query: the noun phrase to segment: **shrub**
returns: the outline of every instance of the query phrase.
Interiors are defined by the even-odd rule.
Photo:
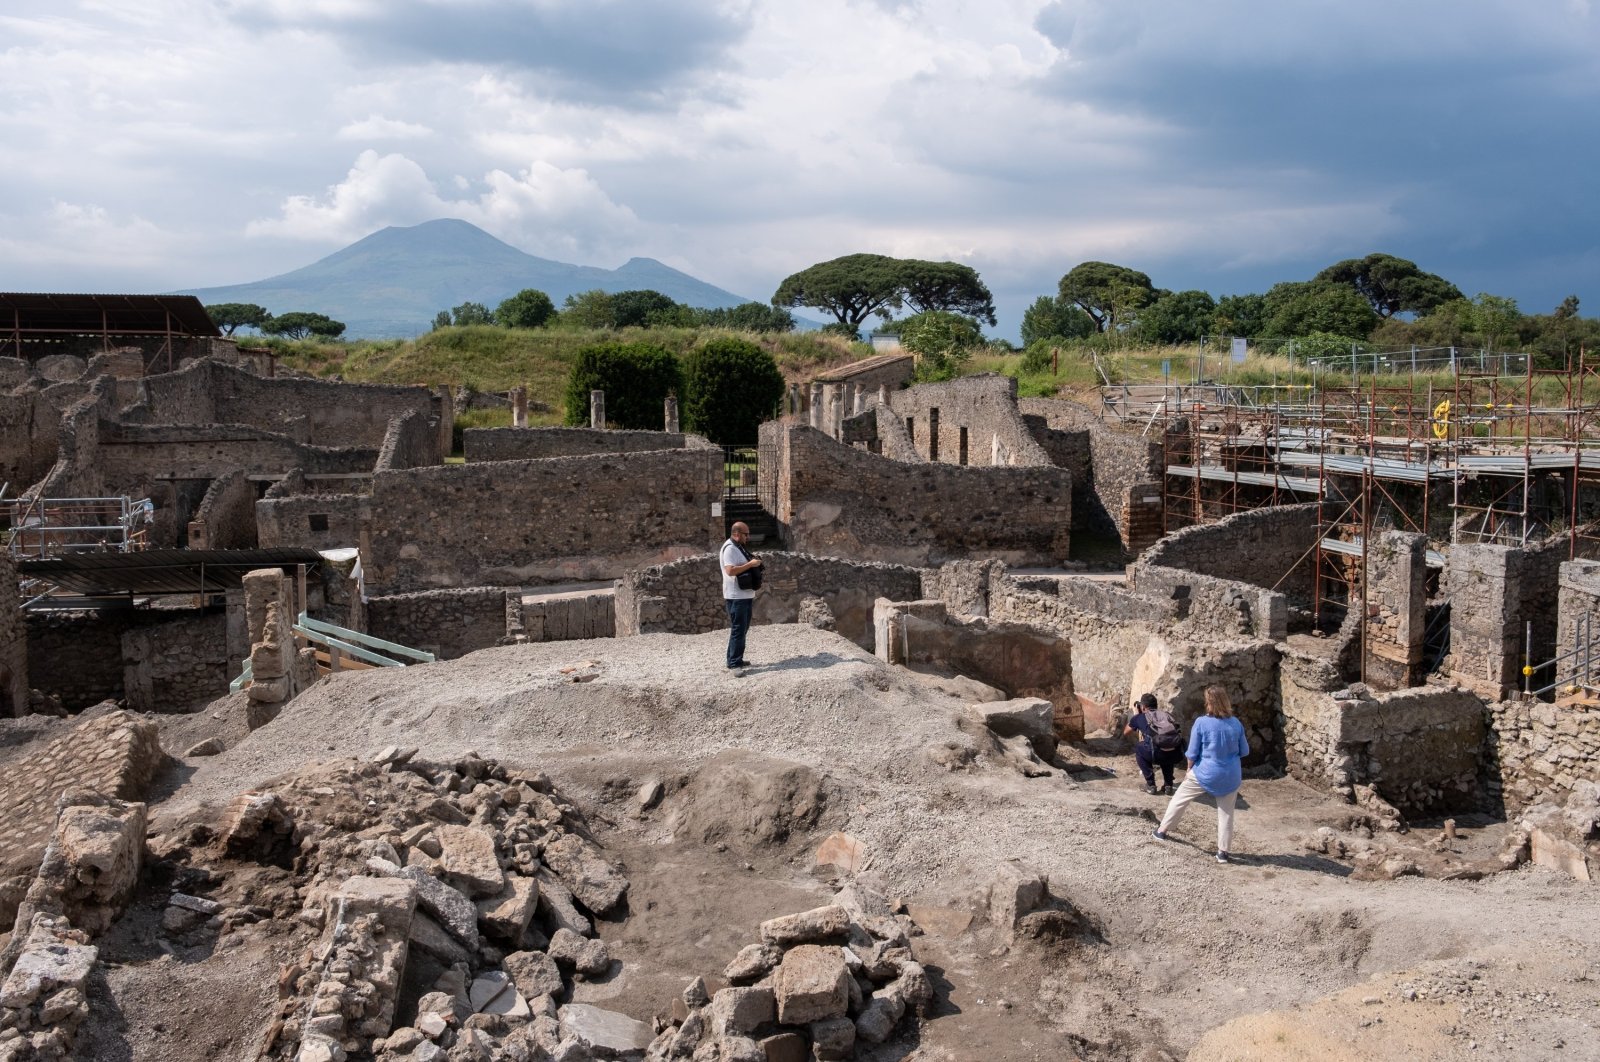
[[[574,426],[586,424],[589,418],[590,391],[597,390],[605,392],[606,423],[629,429],[660,430],[663,426],[664,402],[669,392],[682,390],[682,373],[678,362],[671,352],[650,344],[607,343],[584,347],[576,353],[568,378],[564,401],[565,423]]]
[[[688,354],[683,361],[684,390],[683,412],[686,428],[722,445],[750,444],[758,437],[759,425],[776,411],[784,392],[784,380],[772,357],[755,344],[736,338],[713,339]]]

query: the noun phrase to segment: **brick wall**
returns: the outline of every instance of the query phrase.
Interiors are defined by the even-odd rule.
[[[779,552],[763,552],[764,580],[753,610],[755,624],[796,623],[803,600],[812,596],[827,602],[839,633],[866,649],[872,649],[872,609],[875,598],[884,597],[896,601],[915,600],[922,595],[924,573],[916,568]],[[689,634],[724,629],[728,626],[716,553],[711,553],[625,573],[615,591],[616,634],[620,637],[664,631]]]
[[[795,552],[925,567],[971,556],[987,555],[1014,565],[1057,565],[1068,558],[1071,516],[1071,474],[1052,466],[1009,468],[965,468],[939,463],[907,464],[845,446],[808,427],[771,422],[762,428],[762,441],[777,458],[762,467],[763,487],[774,488],[786,546]]]

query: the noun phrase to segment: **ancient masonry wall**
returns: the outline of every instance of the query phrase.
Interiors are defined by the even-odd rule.
[[[615,631],[614,596],[612,587],[582,593],[569,593],[544,597],[523,598],[513,603],[520,607],[520,618],[512,621],[519,624],[523,640],[532,642],[578,640],[614,637]]]
[[[1309,602],[1312,596],[1313,552],[1318,533],[1318,506],[1314,503],[1258,509],[1237,513],[1215,523],[1185,528],[1161,540],[1140,558],[1133,573],[1136,583],[1145,569],[1159,567],[1176,568],[1225,580],[1249,584],[1287,595],[1292,603]]]
[[[687,444],[685,434],[632,430],[603,430],[575,427],[551,427],[547,428],[470,428],[463,433],[465,458],[468,463],[492,461],[521,460],[601,454],[683,449]]]
[[[1422,680],[1426,606],[1426,536],[1392,531],[1376,536],[1367,561],[1368,587],[1366,597],[1368,612],[1365,647],[1367,657],[1364,673],[1368,685],[1391,691],[1415,685]]]
[[[104,477],[99,463],[100,419],[103,411],[109,408],[112,381],[107,377],[95,382],[88,394],[70,406],[60,419],[56,460],[43,479],[29,488],[27,494],[32,497],[60,498],[105,496]]]
[[[379,470],[412,468],[443,464],[443,455],[440,451],[438,433],[427,417],[413,409],[393,417],[389,424],[374,467]]]
[[[124,694],[128,708],[145,712],[178,712],[226,693],[236,667],[230,663],[226,614],[219,611],[178,617],[153,625],[126,630],[120,638]]]
[[[1482,700],[1471,692],[1451,687],[1415,687],[1377,696],[1351,693],[1325,661],[1287,650],[1280,667],[1287,768],[1291,775],[1320,789],[1367,785],[1407,815],[1467,810],[1478,806],[1481,798],[1479,782],[1487,719]]]
[[[392,418],[414,410],[438,435],[433,451],[441,456],[449,451],[453,414],[448,396],[417,387],[347,383],[287,377],[266,378],[214,360],[203,360],[175,372],[147,377],[143,382],[143,411],[130,411],[129,419],[136,417],[152,424],[236,424],[284,434],[303,444],[376,451],[381,448]]]
[[[1452,677],[1472,688],[1488,700],[1499,700],[1522,687],[1521,669],[1527,644],[1527,623],[1532,622],[1532,659],[1546,661],[1555,655],[1560,572],[1570,550],[1566,537],[1559,537],[1537,546],[1522,548],[1482,544],[1458,544],[1450,551],[1444,576],[1446,593],[1452,604],[1450,623],[1451,646],[1446,666]]]
[[[1030,418],[1041,418],[1043,426],[1051,432],[1089,431],[1091,507],[1084,526],[1097,533],[1116,533],[1129,553],[1138,554],[1158,540],[1162,535],[1161,500],[1164,460],[1161,442],[1108,426],[1087,408],[1060,400],[1031,398],[1018,400],[1019,411]]]
[[[833,613],[836,631],[870,651],[873,647],[873,602],[881,597],[896,601],[918,600],[922,595],[924,573],[916,568],[779,552],[761,553],[765,571],[763,587],[756,599],[753,622],[760,625],[798,622],[801,606],[807,598],[820,598]],[[727,628],[727,621],[716,554],[707,554],[629,572],[619,581],[615,594],[616,635],[621,637],[654,632],[699,633]]]
[[[1600,639],[1600,561],[1581,559],[1560,564],[1558,574],[1558,618],[1556,640],[1556,655],[1564,654],[1581,647],[1585,640]],[[1600,672],[1600,653],[1591,661],[1596,670]]]
[[[1013,468],[965,468],[939,463],[905,464],[843,445],[808,427],[770,422],[762,427],[762,441],[777,456],[772,468],[762,467],[763,482],[772,475],[785,543],[794,552],[924,567],[976,555],[987,555],[1014,565],[1057,565],[1068,559],[1071,515],[1071,474],[1053,466]]]
[[[1489,806],[1514,813],[1536,803],[1563,802],[1579,781],[1600,782],[1600,705],[1572,702],[1546,703],[1516,700],[1491,703],[1486,710],[1492,732],[1484,750],[1484,787]]]
[[[28,712],[30,683],[27,633],[20,605],[20,598],[14,562],[8,553],[0,551],[0,718],[20,716]]]
[[[926,460],[977,467],[1050,465],[1050,457],[1032,436],[1016,408],[1016,380],[1012,377],[987,374],[938,383],[924,384],[888,394],[890,407],[902,423],[906,423],[916,452]],[[965,461],[962,457],[963,435],[965,439]]]
[[[714,446],[684,450],[497,462],[379,472],[373,478],[367,571],[368,585],[391,593],[465,585],[518,585],[614,579],[628,570],[703,552],[723,540],[721,519],[712,515],[712,504],[722,499],[721,454]]]
[[[0,395],[0,481],[11,483],[13,495],[31,486],[48,474],[57,459],[60,427],[63,412],[88,394],[88,385],[75,382]]]
[[[474,587],[371,597],[367,603],[368,634],[434,654],[442,659],[453,659],[479,649],[504,644],[508,641],[508,612],[518,594],[503,587]]]
[[[378,457],[378,449],[332,448],[299,444],[288,437],[254,428],[231,425],[187,426],[141,426],[102,421],[99,427],[98,451],[105,484],[120,494],[126,485],[141,485],[156,480],[211,480],[240,468],[257,475],[281,475],[296,467],[310,474],[370,474]]]
[[[0,921],[9,924],[16,916],[16,908],[39,863],[56,823],[55,804],[63,792],[82,788],[126,800],[138,800],[164,760],[155,724],[127,711],[114,711],[80,724],[68,734],[21,758],[0,774]]]
[[[256,547],[258,541],[255,514],[256,493],[254,486],[239,469],[213,480],[187,528],[187,541],[189,549],[243,549]]]
[[[291,474],[270,489],[254,507],[258,541],[261,547],[301,547],[321,550],[360,546],[367,529],[371,526],[371,500],[369,495],[353,493],[341,494],[303,493],[306,486],[303,476]]]
[[[1071,472],[1073,488],[1073,530],[1100,536],[1121,536],[1116,523],[1095,492],[1090,432],[1086,430],[1056,430],[1047,426],[1043,417],[1029,415],[1024,418],[1031,433],[1048,455],[1052,463]]]
[[[76,712],[107,699],[130,698],[133,706],[145,711],[168,711],[227,692],[230,665],[225,616],[220,612],[203,614],[190,610],[122,609],[33,612],[25,614],[29,680],[34,688],[59,696],[65,709]]]

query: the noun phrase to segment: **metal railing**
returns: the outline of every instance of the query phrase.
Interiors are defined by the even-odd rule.
[[[1528,622],[1526,636],[1528,649],[1523,670],[1525,696],[1536,697],[1566,687],[1572,692],[1582,690],[1593,693],[1600,693],[1600,646],[1595,643],[1600,634],[1595,625],[1595,617],[1586,614],[1579,618],[1573,629],[1573,646],[1568,651],[1540,664],[1533,664],[1531,658],[1532,624]],[[1556,675],[1550,683],[1536,689],[1532,688],[1533,676],[1550,668]]]
[[[329,658],[328,671],[338,671],[341,658],[345,657],[371,667],[401,667],[419,663],[435,662],[436,655],[311,618],[302,611],[293,627],[293,631],[313,647],[322,646]],[[230,683],[230,692],[238,692],[254,679],[250,661],[246,658],[241,674]]]
[[[134,500],[122,496],[94,498],[41,498],[0,500],[0,526],[7,530],[6,547],[14,557],[46,557],[69,553],[98,552],[126,552],[146,549],[149,544],[149,529],[154,513],[153,502],[147,498]]]

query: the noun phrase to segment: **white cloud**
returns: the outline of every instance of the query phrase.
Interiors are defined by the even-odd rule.
[[[328,188],[323,196],[296,195],[286,198],[277,218],[256,219],[246,226],[247,237],[284,237],[322,244],[348,243],[386,225],[409,225],[441,217],[461,218],[534,253],[579,255],[585,258],[614,249],[638,223],[631,210],[612,201],[589,173],[536,161],[514,172],[493,168],[476,184],[456,176],[452,185],[483,188],[475,198],[446,199],[419,164],[402,154],[381,155],[370,149],[360,154],[342,182]]]
[[[364,141],[383,140],[405,140],[425,138],[433,135],[433,130],[424,125],[389,118],[379,115],[369,115],[366,119],[350,122],[340,128],[336,134],[339,139]]]

